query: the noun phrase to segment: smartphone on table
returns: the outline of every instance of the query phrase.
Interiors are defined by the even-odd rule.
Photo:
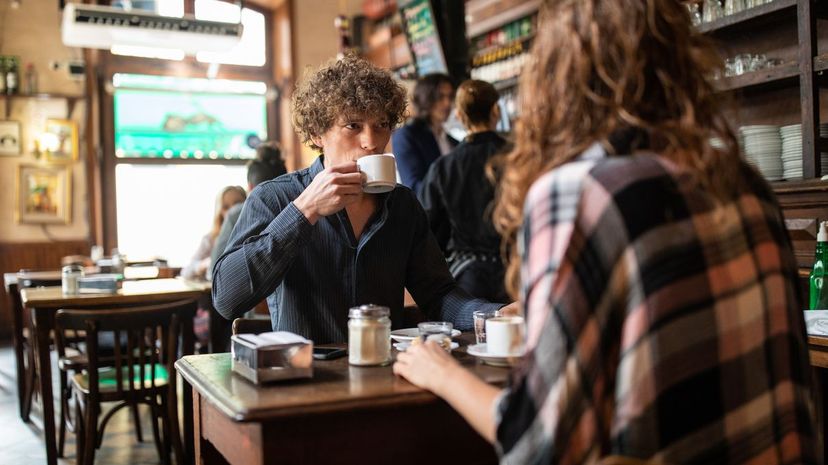
[[[315,347],[313,349],[313,358],[317,360],[331,360],[339,358],[344,356],[347,354],[347,350],[343,348],[316,347]]]

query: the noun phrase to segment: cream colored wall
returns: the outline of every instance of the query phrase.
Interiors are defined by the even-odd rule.
[[[45,233],[40,225],[17,224],[15,217],[16,180],[18,168],[21,164],[47,163],[33,154],[35,136],[43,129],[47,118],[66,118],[68,114],[68,102],[64,99],[37,100],[31,99],[14,99],[9,101],[11,105],[9,119],[20,122],[22,135],[22,156],[0,157],[0,242],[33,242],[54,240],[70,240],[85,239],[88,235],[86,180],[82,161],[85,157],[83,140],[84,136],[85,102],[78,102],[72,116],[80,129],[80,159],[72,164],[72,194],[71,222],[67,225],[49,225]],[[63,46],[60,37],[61,14],[57,0],[21,0],[19,8],[10,8],[10,0],[0,0],[0,55],[19,56],[22,69],[28,63],[33,63],[38,74],[39,92],[79,95],[84,92],[83,81],[72,81],[64,70],[52,71],[48,66],[50,61],[65,62],[70,59],[81,59],[80,49],[71,49]],[[0,99],[0,120],[5,119],[6,110],[6,99]],[[21,68],[21,82],[24,73]]]
[[[361,13],[361,0],[296,0],[294,4],[294,17],[295,67],[297,79],[302,79],[308,70],[313,71],[330,59],[335,58],[338,51],[339,37],[334,25],[334,21],[337,15],[342,14],[351,17]],[[302,157],[303,165],[307,166],[319,155],[306,146],[302,146]]]

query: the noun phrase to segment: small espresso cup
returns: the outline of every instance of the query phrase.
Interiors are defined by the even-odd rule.
[[[388,192],[394,189],[396,185],[396,168],[394,154],[386,153],[387,154],[369,155],[362,157],[357,160],[357,164],[360,171],[364,174],[363,191],[367,193],[375,194]]]
[[[517,356],[522,355],[525,345],[525,322],[523,317],[515,316],[503,316],[491,318],[485,320],[486,339],[486,350],[489,355],[500,356]]]

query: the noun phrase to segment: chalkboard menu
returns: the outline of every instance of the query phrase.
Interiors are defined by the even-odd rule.
[[[398,2],[408,43],[415,61],[416,69],[419,76],[431,73],[447,73],[448,71],[430,0],[405,0]]]

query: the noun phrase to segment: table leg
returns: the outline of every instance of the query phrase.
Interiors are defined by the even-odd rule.
[[[182,379],[183,403],[183,421],[184,425],[183,430],[183,443],[184,463],[190,465],[194,464],[194,428],[193,401],[192,388],[190,384]],[[193,319],[191,318],[184,318],[182,324],[182,355],[191,355],[194,351]]]
[[[24,360],[23,325],[22,305],[17,284],[10,284],[7,290],[9,304],[12,315],[12,331],[13,345],[15,356],[17,383],[17,391],[20,417],[25,422],[29,422],[29,409],[26,401],[27,375]]]
[[[44,440],[46,447],[47,465],[57,465],[57,454],[54,409],[51,375],[50,342],[50,331],[53,326],[53,313],[45,310],[43,312],[34,307],[31,311],[31,317],[33,328],[37,366],[37,371],[41,395],[43,414],[43,426]]]

